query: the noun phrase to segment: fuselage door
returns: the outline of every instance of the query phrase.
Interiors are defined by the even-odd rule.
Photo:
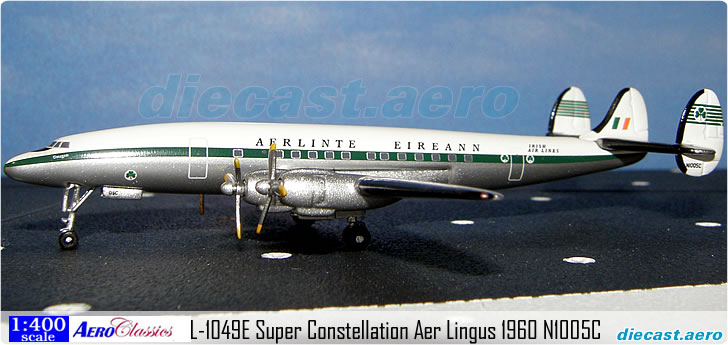
[[[510,165],[509,170],[508,182],[517,182],[522,180],[524,176],[525,172],[526,165],[533,164],[535,161],[535,157],[532,155],[505,155],[501,155],[502,162]]]
[[[206,179],[208,171],[208,146],[206,138],[190,138],[189,142],[188,157],[189,162],[188,171],[188,179]]]
[[[520,155],[508,155],[504,154],[500,156],[501,162],[509,165],[509,169],[508,182],[521,181],[523,177],[525,169],[525,164],[524,164],[527,159],[527,157]],[[528,156],[529,163],[533,162],[533,156]]]

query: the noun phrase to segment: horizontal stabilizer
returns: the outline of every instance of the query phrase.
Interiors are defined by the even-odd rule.
[[[684,155],[693,159],[706,162],[711,161],[714,159],[716,152],[711,149],[683,146],[676,144],[665,144],[634,141],[618,139],[598,139],[597,144],[603,149],[610,151],[623,151],[644,152],[663,153],[680,155]]]
[[[493,191],[471,187],[439,183],[392,179],[386,178],[364,177],[359,180],[358,188],[361,194],[372,196],[397,197],[438,198],[473,200],[498,200],[503,198],[502,194]]]

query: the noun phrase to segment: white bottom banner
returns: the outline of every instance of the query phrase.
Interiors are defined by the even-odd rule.
[[[150,312],[87,312],[75,315],[51,315],[35,312],[3,312],[2,329],[4,342],[137,343],[256,343],[279,344],[308,343],[377,343],[388,344],[411,343],[494,344],[502,343],[605,344],[680,344],[717,344],[726,342],[726,311],[720,311],[484,311],[442,311],[332,310],[325,309],[267,312],[202,313]]]

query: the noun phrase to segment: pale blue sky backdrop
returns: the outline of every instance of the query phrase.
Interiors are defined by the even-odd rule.
[[[421,94],[433,85],[451,88],[456,99],[462,87],[483,86],[486,90],[503,85],[518,91],[518,103],[511,114],[502,118],[486,118],[475,103],[468,117],[455,117],[452,110],[437,120],[421,116],[348,118],[341,116],[342,98],[337,98],[333,114],[323,118],[306,117],[303,106],[294,118],[274,118],[264,113],[250,121],[345,124],[427,128],[467,131],[537,135],[545,135],[550,110],[557,95],[570,84],[581,87],[590,103],[593,127],[600,122],[617,92],[626,85],[640,89],[648,107],[651,141],[674,143],[677,123],[685,103],[694,92],[705,87],[715,89],[722,104],[726,103],[726,4],[722,2],[324,2],[309,3],[267,2],[6,2],[2,4],[2,109],[2,163],[15,154],[43,147],[56,137],[80,132],[147,123],[178,121],[210,121],[193,109],[188,118],[148,118],[139,114],[139,102],[147,89],[165,85],[170,75],[200,75],[195,103],[204,89],[218,85],[230,90],[233,97],[248,86],[259,86],[271,91],[290,85],[308,91],[320,86],[343,87],[353,80],[361,80],[366,92],[357,102],[357,108],[381,107],[389,90],[399,86],[412,86]],[[673,156],[651,154],[633,169],[674,169]],[[240,121],[232,110],[215,121]],[[181,85],[174,106],[178,109],[182,91]],[[725,168],[725,153],[720,167]]]

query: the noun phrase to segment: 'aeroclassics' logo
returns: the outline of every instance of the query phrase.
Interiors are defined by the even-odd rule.
[[[109,322],[109,326],[90,326],[88,321],[83,321],[75,331],[72,337],[91,338],[110,338],[114,336],[119,337],[157,338],[159,337],[168,338],[173,336],[173,326],[151,325],[143,325],[131,319],[123,317],[114,317]]]

